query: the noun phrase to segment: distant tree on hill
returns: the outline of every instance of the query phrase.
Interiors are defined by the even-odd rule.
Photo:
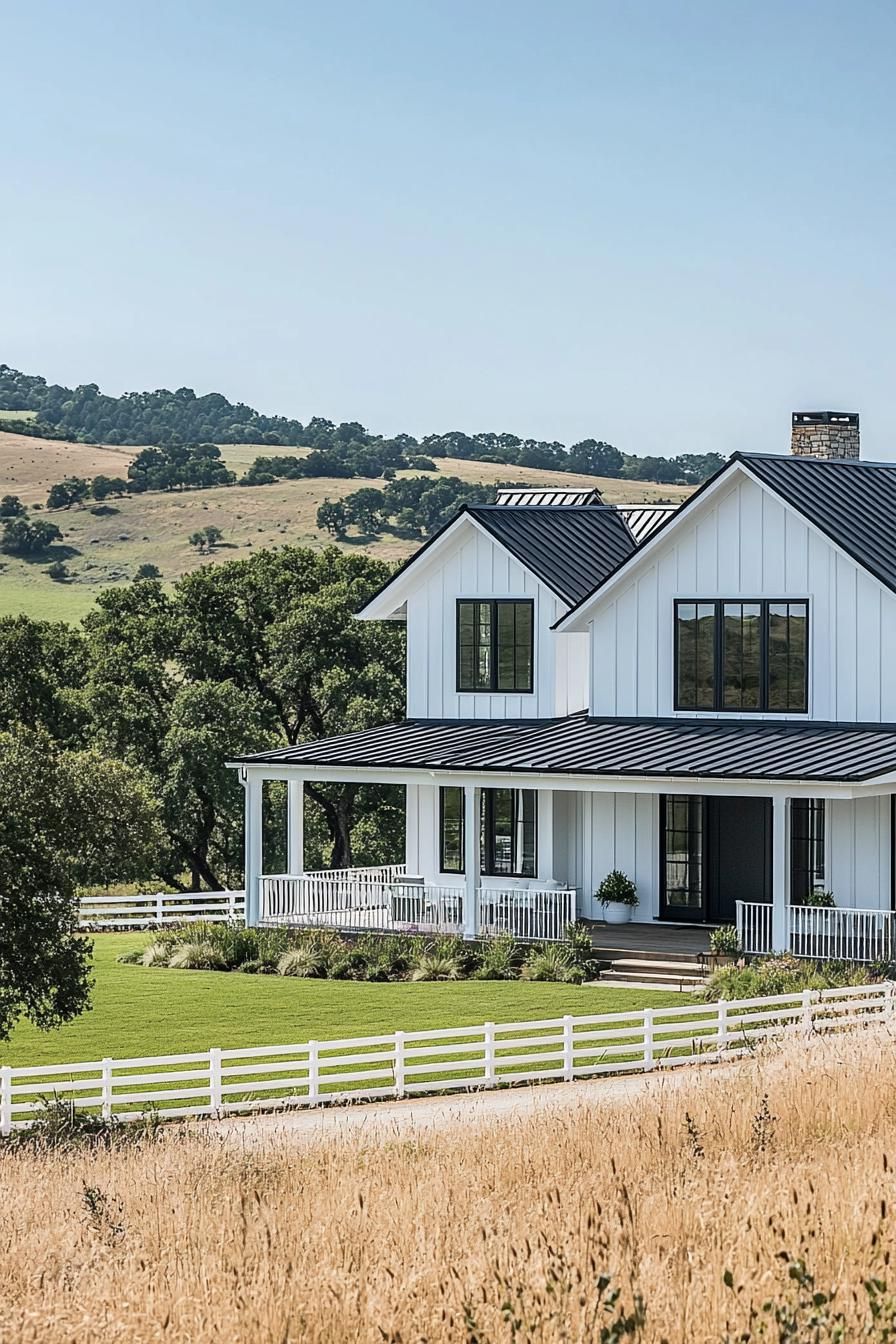
[[[61,539],[62,533],[56,525],[43,520],[35,520],[31,522],[23,518],[14,518],[6,522],[0,535],[0,550],[8,554],[26,556],[38,554],[46,550],[55,542]]]
[[[333,502],[326,498],[318,508],[316,516],[316,523],[318,528],[338,537],[344,536],[347,528],[348,522],[344,505],[338,501]]]
[[[223,540],[223,532],[217,526],[211,525],[193,533],[189,538],[190,544],[198,549],[202,553],[207,553],[214,549]]]
[[[46,572],[47,576],[52,580],[58,582],[66,581],[69,577],[69,572],[66,564],[62,561],[55,561],[48,566]]]
[[[87,498],[90,492],[90,485],[85,479],[77,477],[70,477],[52,486],[49,492],[47,500],[47,509],[69,509],[73,504],[80,503]]]
[[[619,477],[622,473],[624,462],[622,453],[610,444],[592,439],[586,439],[575,444],[569,449],[568,470],[584,474],[611,477]]]
[[[0,498],[0,518],[10,518],[24,515],[26,511],[25,507],[17,495],[7,494]]]
[[[167,491],[177,489],[199,489],[232,484],[236,478],[221,459],[220,449],[214,443],[198,443],[145,448],[135,459],[127,471],[131,490],[135,492],[152,491]]]
[[[105,475],[98,475],[91,481],[90,493],[94,499],[100,502],[112,495],[122,497],[130,492],[130,486],[129,482],[119,477],[111,478]]]
[[[133,577],[135,581],[141,581],[160,580],[162,576],[159,568],[154,563],[143,563],[137,569]]]

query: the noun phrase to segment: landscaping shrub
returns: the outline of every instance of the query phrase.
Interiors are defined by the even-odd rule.
[[[77,1107],[73,1101],[59,1098],[41,1100],[41,1108],[28,1129],[14,1130],[4,1142],[8,1149],[28,1150],[42,1152],[81,1148],[108,1149],[119,1144],[141,1142],[149,1138],[159,1137],[161,1126],[156,1116],[151,1112],[137,1121],[125,1123],[113,1117],[103,1118]]]
[[[704,996],[711,1001],[763,997],[800,992],[805,989],[820,989],[870,983],[874,978],[868,965],[839,961],[829,961],[820,965],[810,960],[797,958],[789,954],[782,954],[719,968],[709,979],[703,989]]]
[[[486,943],[480,955],[478,968],[474,972],[475,978],[483,980],[510,980],[518,977],[524,953],[511,934],[505,933]]]
[[[170,955],[167,964],[171,969],[205,970],[227,970],[227,964],[222,953],[212,942],[204,940],[194,940],[179,944]]]
[[[277,972],[282,976],[290,976],[300,978],[323,978],[327,975],[328,960],[325,950],[308,940],[284,952],[277,963]]]
[[[523,966],[521,974],[522,979],[532,981],[582,984],[585,974],[582,968],[577,964],[575,955],[567,944],[553,944],[536,945],[529,953]]]
[[[412,963],[411,980],[415,982],[458,980],[461,976],[457,958],[447,949],[434,948],[430,950],[422,950]]]
[[[252,959],[242,963],[234,968],[238,972],[246,974],[277,974],[277,962],[258,959]]]
[[[162,939],[157,939],[148,945],[141,955],[141,963],[145,966],[167,966],[172,947]]]
[[[714,955],[734,957],[739,956],[742,950],[739,936],[736,929],[733,925],[722,925],[711,932],[710,937],[710,950]]]

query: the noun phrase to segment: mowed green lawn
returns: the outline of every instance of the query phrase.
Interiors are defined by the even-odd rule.
[[[116,963],[121,952],[144,946],[152,937],[144,933],[95,935],[95,983],[92,1008],[76,1021],[48,1034],[21,1024],[9,1042],[0,1045],[0,1063],[17,1066],[196,1052],[215,1046],[228,1048],[282,1044],[423,1029],[548,1018],[567,1015],[639,1010],[648,1006],[685,1005],[690,1000],[676,993],[509,982],[481,982],[376,984],[150,968]]]

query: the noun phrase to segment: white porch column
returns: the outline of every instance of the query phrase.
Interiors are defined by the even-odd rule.
[[[287,872],[291,875],[298,875],[304,872],[304,779],[289,779],[287,783]]]
[[[776,952],[787,951],[789,946],[790,862],[790,798],[774,795],[773,800],[772,881],[773,908],[772,913],[772,950]]]
[[[475,939],[478,931],[478,895],[480,880],[480,788],[467,784],[464,788],[464,861],[465,883],[464,908],[464,939]]]
[[[260,915],[260,881],[263,859],[262,822],[262,799],[263,781],[259,776],[247,771],[243,783],[245,794],[244,866],[245,905],[245,923],[250,927],[258,924]]]

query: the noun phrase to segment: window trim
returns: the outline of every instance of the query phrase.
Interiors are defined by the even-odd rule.
[[[534,694],[536,629],[535,612],[535,600],[531,597],[461,597],[455,599],[455,676],[456,694],[473,695],[479,694],[524,695]],[[499,687],[498,628],[498,605],[529,606],[530,612],[531,647],[529,665],[529,680],[527,686],[508,689]],[[488,605],[490,610],[490,644],[492,651],[489,686],[481,687],[462,687],[461,682],[461,651],[460,624],[462,604]]]
[[[808,716],[810,712],[809,670],[811,657],[811,602],[808,596],[767,597],[727,596],[723,597],[676,597],[673,601],[673,708],[676,713],[748,716]],[[774,708],[768,704],[769,683],[768,632],[769,608],[774,605],[805,605],[806,617],[805,663],[803,681],[804,709]],[[760,646],[760,705],[754,709],[725,706],[724,701],[724,619],[723,610],[726,605],[758,605],[761,611]],[[713,652],[713,708],[698,708],[681,704],[679,700],[679,607],[710,604],[714,609],[715,640]]]

